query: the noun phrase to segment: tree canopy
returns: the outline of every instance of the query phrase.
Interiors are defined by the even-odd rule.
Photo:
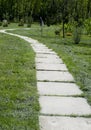
[[[0,0],[0,20],[7,19],[11,21],[17,21],[22,18],[26,21],[27,17],[28,17],[32,16],[34,20],[38,20],[40,16],[43,17],[43,18],[47,24],[52,24],[57,23],[64,20],[64,22],[69,22],[67,21],[74,19],[72,20],[79,21],[79,19],[85,19],[91,17],[91,0],[19,0]]]

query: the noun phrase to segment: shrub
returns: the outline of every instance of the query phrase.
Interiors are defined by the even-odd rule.
[[[31,16],[27,18],[27,27],[31,27],[31,25],[33,21],[32,16]]]
[[[74,29],[73,34],[73,39],[75,44],[79,44],[79,43],[81,39],[81,28],[76,26]]]
[[[86,22],[84,23],[86,31],[88,35],[91,35],[91,18],[88,19],[84,21]]]
[[[72,34],[72,29],[73,27],[71,23],[67,23],[69,24],[65,24],[65,31],[67,32],[71,32]]]
[[[31,24],[29,23],[28,22],[27,27],[31,27]]]
[[[2,22],[0,20],[0,26],[2,26]]]
[[[60,35],[61,29],[57,29],[59,30],[55,30],[55,35]]]
[[[47,26],[49,27],[51,25],[51,21],[49,17],[47,17],[46,22]]]
[[[22,19],[20,19],[20,21],[18,25],[19,26],[24,26],[24,20]]]
[[[7,20],[3,20],[3,27],[8,27],[8,21]]]

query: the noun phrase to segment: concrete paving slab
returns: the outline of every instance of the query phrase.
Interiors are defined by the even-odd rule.
[[[40,101],[41,111],[39,111],[43,114],[52,114],[56,115],[54,114],[61,115],[87,115],[91,114],[91,108],[88,104],[86,100],[87,99],[81,98],[69,97],[65,97],[49,96],[40,96],[39,103]]]
[[[49,53],[52,52],[52,53],[54,52],[47,50],[49,49],[39,49],[33,48],[36,53],[39,52],[45,53],[45,52]]]
[[[49,48],[42,44],[37,44],[39,43],[31,45],[37,49],[46,49],[44,48],[48,49]]]
[[[68,117],[61,117],[53,116],[55,117],[47,116],[40,116],[39,118],[40,126],[40,130],[91,130],[91,118],[84,118],[76,117],[78,118]]]
[[[35,47],[35,48],[40,49],[46,49],[44,48],[51,50],[53,49],[49,49],[46,45],[42,44],[38,43],[40,44],[36,44]]]
[[[56,52],[44,52],[38,51],[34,53],[39,54],[45,54],[56,55]]]
[[[38,51],[42,51],[41,52],[43,51],[44,52],[48,51],[49,52],[51,51],[47,48],[34,48],[34,50]]]
[[[54,58],[59,59],[61,59],[55,54],[56,55],[48,54],[36,54],[36,58],[49,58],[56,59]]]
[[[36,54],[36,58],[38,58],[38,59],[42,57],[42,59],[53,59],[51,60],[55,59],[59,59],[57,60],[61,59],[56,55],[48,54],[49,53],[45,54],[42,54],[41,57],[38,57]]]
[[[33,48],[36,53],[40,51],[40,52],[45,53],[45,52],[49,53],[51,52],[47,49],[39,49]]]
[[[67,96],[72,95],[81,95],[83,92],[79,89],[77,85],[73,83],[64,83],[50,82],[37,82],[37,86],[39,94],[42,95],[67,95],[65,96],[69,95]]]
[[[38,52],[45,53],[51,53],[55,54],[56,53],[51,50],[53,49],[47,49],[49,48],[43,45],[44,44],[40,45],[38,43],[36,44],[32,44],[32,46],[35,52],[38,53]],[[37,44],[38,44],[38,45],[37,46]]]
[[[48,49],[48,47],[47,47],[42,44],[41,45],[37,44],[33,44],[32,46],[37,52],[37,50],[42,51],[52,51],[52,49]]]
[[[38,53],[37,55],[36,53],[36,57],[39,58],[45,58],[52,57],[52,56],[56,58],[59,58],[59,55],[58,57],[55,53],[55,55],[49,54],[45,54],[41,53],[43,54]]]
[[[63,81],[74,82],[74,79],[72,75],[68,72],[54,71],[37,71],[37,80],[44,81]]]
[[[51,70],[56,71],[54,70],[67,71],[68,70],[65,64],[52,64],[46,63],[48,64],[42,63],[37,63],[36,65],[36,69],[39,70]]]
[[[43,47],[44,48],[48,48],[46,45],[42,44],[37,41],[36,44],[32,44],[33,47],[38,48],[42,48]]]
[[[46,59],[44,60],[49,59],[55,60],[54,59],[60,60],[60,58],[55,55],[46,54],[45,57],[43,57],[43,54],[42,57],[42,59],[45,58]],[[37,57],[37,58],[41,58],[41,57]]]
[[[50,54],[54,54],[55,56],[56,53],[52,51],[47,50],[49,51],[41,50],[36,50],[33,48],[36,53],[41,53]]]
[[[55,59],[49,58],[35,58],[36,63],[48,63],[52,64],[50,63],[54,64],[52,63],[57,64],[62,64],[64,62],[60,59],[54,58]]]
[[[34,44],[36,45],[40,43],[36,40],[25,36],[21,36],[19,35],[17,36],[25,40],[30,43],[31,43],[32,47]],[[14,35],[16,35],[15,33]],[[9,32],[9,34],[10,34],[10,33]]]

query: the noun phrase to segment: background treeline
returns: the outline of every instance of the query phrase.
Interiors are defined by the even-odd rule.
[[[79,22],[79,23],[85,19],[91,17],[91,0],[0,0],[0,20],[6,19],[10,21],[17,22],[21,19],[22,19],[26,22],[27,20],[32,19],[35,21],[38,21],[40,16],[42,17],[45,23],[50,24],[54,24],[62,21],[66,23],[66,22],[74,20],[75,21]]]

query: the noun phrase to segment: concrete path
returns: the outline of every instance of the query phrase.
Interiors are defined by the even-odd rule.
[[[33,48],[36,54],[36,65],[37,75],[36,73],[37,78],[37,82],[38,92],[40,96],[39,100],[41,108],[40,114],[39,117],[40,130],[91,130],[91,118],[85,118],[90,115],[91,115],[91,106],[86,102],[88,101],[80,96],[83,94],[83,93],[75,83],[75,81],[73,77],[68,71],[67,67],[66,66],[63,62],[57,55],[57,54],[50,49],[49,49],[44,45],[36,40],[23,36],[17,35],[18,34],[6,33],[12,35],[17,36],[29,42]],[[6,32],[2,31],[0,31],[4,33]]]

